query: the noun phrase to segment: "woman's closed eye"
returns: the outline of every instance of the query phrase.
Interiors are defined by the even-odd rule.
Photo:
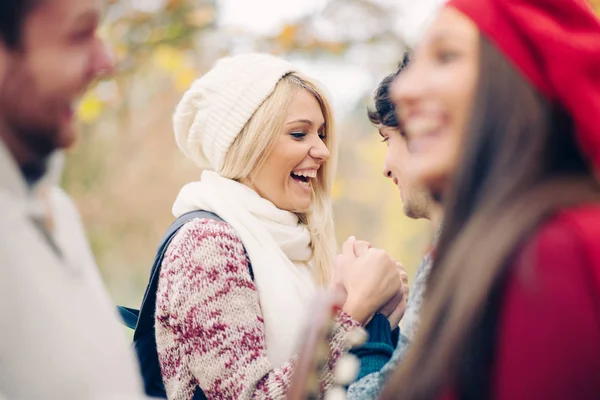
[[[294,131],[296,132],[291,132],[290,135],[296,140],[300,141],[304,139],[308,134],[308,133],[300,131]],[[322,132],[318,133],[318,135],[321,140],[326,140],[327,136],[325,133],[321,133]]]
[[[435,57],[439,64],[447,64],[452,62],[460,58],[460,53],[456,51],[452,50],[441,49],[436,52]]]
[[[294,131],[296,132],[291,132],[290,135],[296,140],[301,140],[305,138],[307,134],[306,132],[298,131]]]

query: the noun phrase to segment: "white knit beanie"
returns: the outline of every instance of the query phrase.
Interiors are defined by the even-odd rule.
[[[278,82],[287,74],[296,71],[292,65],[285,61],[270,55],[253,53],[220,59],[210,71],[193,83],[178,105],[173,118],[175,138],[179,149],[190,159],[202,168],[209,168],[217,172],[222,170],[227,152],[237,136],[252,116],[264,101],[273,91]]]

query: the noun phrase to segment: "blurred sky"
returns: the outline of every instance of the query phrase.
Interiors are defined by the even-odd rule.
[[[304,15],[317,13],[324,8],[328,0],[218,0],[219,8],[219,22],[220,27],[263,34],[273,34],[279,31],[286,22],[292,21]],[[310,75],[315,77],[326,85],[332,95],[336,114],[344,114],[350,111],[365,91],[372,92],[382,76],[377,76],[363,66],[341,62],[329,61],[315,61],[304,59],[297,59],[292,61]],[[397,11],[397,32],[406,38],[407,42],[411,44],[415,42],[427,23],[435,13],[436,8],[445,0],[377,0],[377,2],[390,6]]]
[[[268,34],[276,32],[286,22],[303,15],[317,13],[324,8],[328,0],[219,0],[220,12],[220,24],[224,26],[248,29],[257,32]],[[445,0],[376,0],[377,3],[387,5],[398,10],[398,31],[409,37],[410,41],[421,30],[424,23],[439,4]]]

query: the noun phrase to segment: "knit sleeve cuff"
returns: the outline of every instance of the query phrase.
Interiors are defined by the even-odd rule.
[[[380,343],[395,347],[392,341],[392,330],[389,323],[387,317],[379,313],[375,313],[373,317],[365,327],[365,328],[369,336],[367,343]]]
[[[351,316],[343,310],[338,310],[337,315],[336,322],[341,329],[348,332],[361,326],[362,325]]]
[[[368,334],[368,341],[363,345],[350,351],[360,359],[360,371],[357,380],[365,376],[374,372],[378,372],[390,359],[393,353],[395,346],[392,335],[392,331],[388,319],[383,315],[377,312],[365,328]]]

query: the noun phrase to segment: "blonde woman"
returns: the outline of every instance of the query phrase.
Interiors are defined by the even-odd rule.
[[[299,335],[307,318],[307,306],[317,287],[329,284],[333,263],[336,255],[330,193],[336,159],[336,140],[330,106],[322,91],[308,78],[300,74],[287,62],[269,55],[249,54],[220,60],[211,71],[193,84],[178,106],[174,118],[176,141],[183,153],[204,169],[200,181],[184,185],[174,204],[173,212],[176,217],[195,210],[209,211],[222,219],[194,219],[181,228],[169,246],[162,265],[157,293],[155,321],[157,348],[167,395],[171,399],[191,399],[200,387],[208,399],[284,398],[294,369]],[[337,280],[347,291],[347,302],[337,316],[335,332],[330,344],[330,369],[345,348],[344,337],[395,295],[401,285],[395,262],[382,251],[370,249],[364,258],[354,259],[352,241],[345,245],[345,256],[341,260],[344,272]],[[331,370],[324,375],[323,389],[331,383]]]

